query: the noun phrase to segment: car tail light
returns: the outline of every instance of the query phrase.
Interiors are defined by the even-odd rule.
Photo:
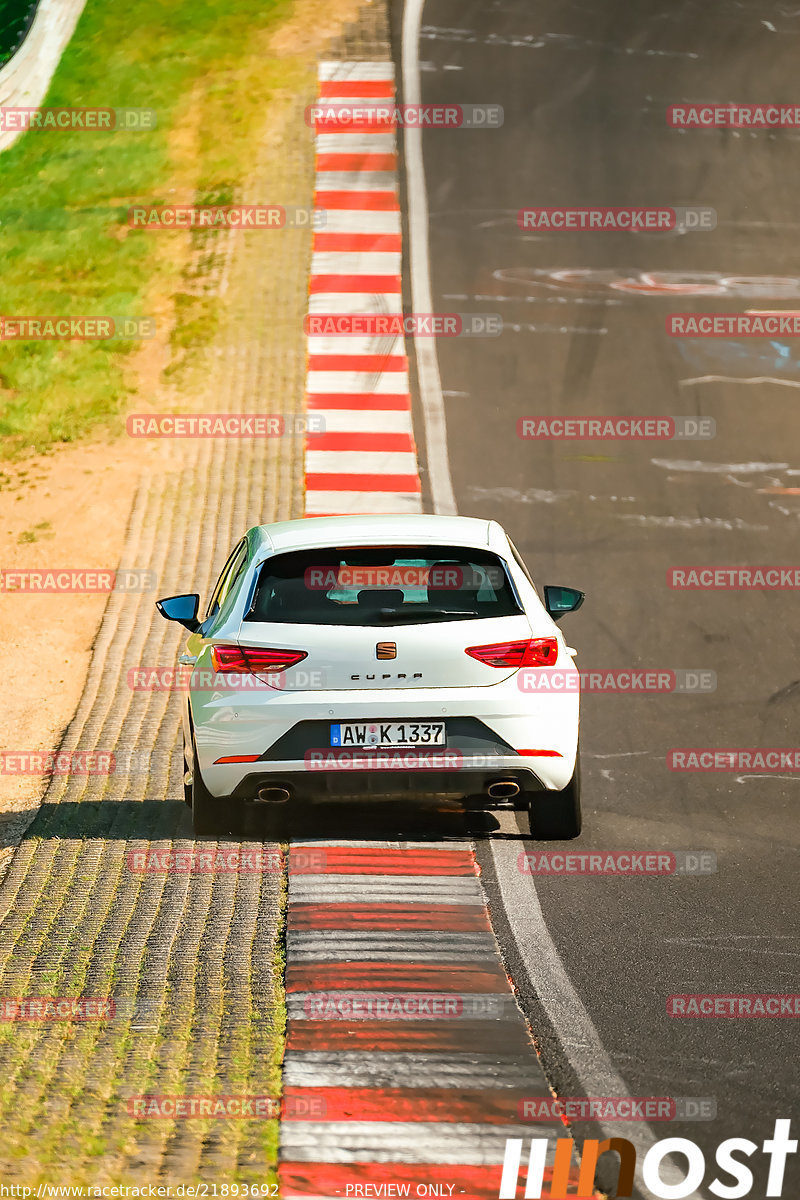
[[[283,671],[297,664],[308,656],[305,651],[269,648],[259,648],[225,645],[217,645],[212,648],[211,655],[213,668],[218,673],[247,674],[266,674]]]
[[[558,642],[556,638],[547,637],[473,647],[466,649],[466,653],[479,661],[496,668],[518,668],[532,666],[550,666],[556,663],[558,656]]]
[[[516,754],[523,756],[552,757],[564,757],[561,753],[553,750],[543,749],[517,749]]]

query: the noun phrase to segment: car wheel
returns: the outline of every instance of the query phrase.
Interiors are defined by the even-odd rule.
[[[582,825],[580,759],[578,755],[573,775],[567,787],[560,791],[542,791],[531,796],[528,805],[530,836],[536,840],[571,840],[580,836]]]
[[[184,783],[185,791],[189,793],[189,802],[192,812],[193,833],[197,836],[236,836],[240,835],[242,822],[240,805],[227,797],[217,797],[212,795],[205,786],[197,764],[196,744],[192,733],[192,768],[188,784]]]
[[[184,802],[191,810],[192,806],[192,773],[188,761],[186,741],[184,734],[183,745],[183,794]]]

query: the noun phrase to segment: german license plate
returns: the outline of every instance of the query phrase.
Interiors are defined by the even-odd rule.
[[[375,723],[349,722],[330,725],[330,746],[335,747],[385,747],[446,746],[445,722],[389,722]]]

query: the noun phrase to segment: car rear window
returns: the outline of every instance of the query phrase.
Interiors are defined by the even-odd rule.
[[[425,545],[419,546],[315,550],[278,554],[267,560],[262,567],[246,620],[275,623],[372,626],[509,616],[521,611],[502,561],[491,553],[472,549]]]

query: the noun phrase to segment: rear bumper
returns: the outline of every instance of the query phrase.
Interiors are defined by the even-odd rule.
[[[232,798],[264,806],[257,799],[258,789],[265,787],[282,787],[289,791],[290,801],[315,802],[363,798],[432,797],[455,798],[484,793],[490,783],[501,781],[515,781],[523,794],[527,794],[543,790],[544,785],[532,768],[520,767],[517,757],[511,766],[462,766],[452,769],[387,769],[305,770],[302,764],[259,764],[259,769],[242,778],[232,791]]]
[[[199,769],[208,792],[217,797],[232,796],[255,774],[273,779],[290,774],[296,792],[316,796],[430,793],[462,796],[483,790],[483,780],[491,774],[520,771],[531,779],[533,789],[561,790],[569,784],[575,765],[579,724],[579,697],[577,693],[541,694],[521,692],[513,678],[495,686],[460,689],[419,689],[308,693],[244,694],[189,692]],[[393,781],[390,794],[377,780],[380,770],[371,768],[332,771],[345,781],[341,784],[323,784],[324,763],[311,771],[307,764],[309,752],[327,752],[330,722],[353,721],[445,720],[447,728],[447,751],[462,755],[459,768],[445,770],[445,788],[435,787],[432,769],[388,772]],[[555,752],[559,757],[528,756],[516,753],[525,747]],[[257,762],[219,763],[219,758],[255,756]],[[477,787],[469,773],[474,766],[482,773]],[[481,736],[475,735],[475,724],[481,725]]]

